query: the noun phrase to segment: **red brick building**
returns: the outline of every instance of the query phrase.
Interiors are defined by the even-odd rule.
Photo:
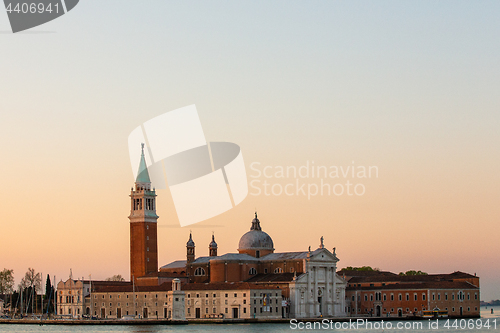
[[[406,317],[411,316],[423,316],[423,311],[434,310],[446,311],[449,317],[478,317],[480,309],[479,277],[461,272],[456,272],[449,274],[438,274],[402,276],[390,272],[342,270],[338,273],[344,276],[348,284],[346,290],[347,312],[352,316],[366,315],[379,317],[392,316]]]
[[[270,236],[262,230],[257,214],[255,214],[250,230],[242,236],[239,242],[238,253],[230,253],[217,256],[217,244],[213,236],[208,248],[209,256],[195,257],[195,245],[191,233],[186,246],[186,260],[175,261],[160,268],[161,273],[181,274],[186,276],[189,283],[243,282],[259,274],[270,274],[291,273],[301,274],[305,272],[305,261],[308,251],[298,252],[275,253],[274,245]]]

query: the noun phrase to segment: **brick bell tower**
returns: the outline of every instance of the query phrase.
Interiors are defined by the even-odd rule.
[[[129,217],[130,223],[130,265],[131,281],[151,273],[158,273],[157,231],[156,198],[155,189],[151,190],[151,183],[145,160],[144,151],[144,144],[142,144],[142,152],[135,187],[131,189],[131,212]]]

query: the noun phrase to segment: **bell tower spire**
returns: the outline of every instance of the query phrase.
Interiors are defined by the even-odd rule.
[[[188,264],[194,261],[195,259],[195,244],[192,238],[192,234],[190,231],[189,239],[187,243],[186,244],[186,251],[187,249],[186,256],[187,262]]]
[[[136,178],[135,185],[130,194],[131,202],[131,212],[129,216],[130,224],[130,258],[131,262],[130,266],[131,276],[131,280],[152,273],[158,272],[157,237],[157,221],[158,217],[156,214],[156,196],[155,189],[151,190],[151,184],[144,154],[144,144],[142,144],[142,150],[138,173]]]

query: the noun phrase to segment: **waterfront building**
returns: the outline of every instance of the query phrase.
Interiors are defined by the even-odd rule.
[[[185,320],[184,291],[181,290],[181,282],[177,279],[173,279],[170,283],[166,282],[155,286],[135,286],[129,283],[118,285],[97,285],[92,293],[88,298],[88,303],[93,309],[93,316],[102,319],[120,319],[124,317],[130,317],[148,319]]]
[[[283,309],[284,307],[281,289],[273,288],[256,284],[243,282],[231,283],[195,283],[187,284],[183,286],[186,297],[185,311],[187,319],[204,318],[228,318],[235,319],[242,318],[246,319],[253,318],[273,319],[282,318],[284,314]]]
[[[70,277],[65,281],[61,281],[57,284],[56,297],[56,310],[58,315],[65,317],[78,319],[85,317],[90,317],[95,312],[89,300],[91,294],[96,290],[107,287],[113,287],[131,285],[131,282],[109,281],[93,281],[81,279],[77,280],[73,279],[70,273]]]
[[[436,274],[403,276],[388,272],[343,270],[339,273],[344,275],[347,282],[346,298],[348,306],[347,312],[352,316],[373,316],[378,317],[395,316],[402,317],[423,316],[425,311],[442,311],[450,317],[478,317],[480,309],[480,300],[479,277],[461,272],[456,272],[449,274]]]
[[[82,318],[85,312],[84,307],[84,301],[86,296],[90,294],[90,284],[88,281],[80,280],[75,280],[71,277],[65,281],[60,281],[57,285],[57,296],[56,300],[57,314],[71,318]]]

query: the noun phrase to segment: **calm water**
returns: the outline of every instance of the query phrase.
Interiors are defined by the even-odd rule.
[[[57,332],[61,333],[92,332],[98,333],[113,332],[152,333],[165,333],[169,332],[184,333],[236,332],[240,333],[249,332],[290,332],[294,331],[311,332],[327,331],[350,332],[356,331],[365,332],[413,332],[413,331],[425,333],[464,332],[485,332],[489,331],[494,332],[500,332],[500,307],[493,307],[494,311],[492,316],[490,308],[481,307],[482,323],[489,319],[491,326],[489,330],[485,328],[479,329],[475,327],[472,329],[467,328],[463,329],[450,327],[449,329],[444,326],[446,320],[440,320],[438,329],[428,329],[428,321],[421,321],[423,326],[422,329],[396,329],[397,322],[391,322],[394,328],[390,329],[370,329],[362,328],[358,330],[352,329],[335,329],[301,330],[298,329],[292,330],[289,324],[226,324],[198,325],[194,324],[179,326],[55,326],[47,325],[43,326],[33,325],[0,325],[0,332]],[[497,328],[495,329],[493,325],[493,320],[496,320]],[[403,322],[412,324],[417,322]],[[376,321],[371,323],[376,326]],[[474,319],[474,325],[478,324]]]

